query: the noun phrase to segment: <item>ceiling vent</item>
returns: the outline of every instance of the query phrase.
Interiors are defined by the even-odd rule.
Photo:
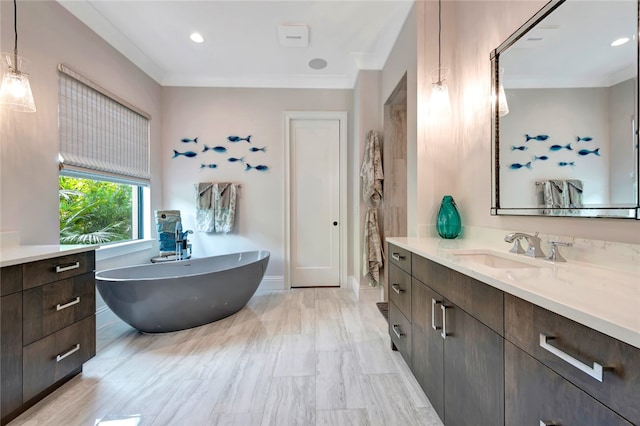
[[[307,25],[279,25],[277,31],[280,45],[284,47],[307,47],[309,42],[309,31]]]

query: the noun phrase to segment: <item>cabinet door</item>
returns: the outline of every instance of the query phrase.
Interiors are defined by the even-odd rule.
[[[22,292],[5,296],[0,298],[0,309],[1,339],[0,350],[1,388],[0,392],[1,398],[1,409],[0,413],[3,418],[20,407],[22,402]]]
[[[413,373],[429,400],[441,419],[444,419],[444,371],[443,367],[444,347],[444,341],[441,336],[441,314],[440,306],[443,301],[442,297],[431,289],[414,278],[412,284],[412,333],[413,343],[412,347]]]
[[[443,311],[443,330],[446,334],[444,341],[444,361],[445,381],[444,385],[445,421],[446,426],[470,425],[481,426],[503,425],[504,420],[504,338],[456,306],[445,300]]]
[[[572,384],[508,341],[505,344],[505,397],[505,426],[511,426],[549,424],[566,426],[571,425],[589,426],[604,425],[611,426],[631,424]]]

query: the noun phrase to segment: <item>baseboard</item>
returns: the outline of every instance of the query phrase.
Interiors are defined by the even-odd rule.
[[[265,276],[262,280],[257,290],[285,290],[284,276]]]
[[[347,280],[347,283],[346,288],[353,291],[356,296],[358,296],[360,283],[358,279],[354,276],[349,276]]]
[[[96,310],[96,329],[98,330],[111,324],[117,321],[121,321],[105,304]]]

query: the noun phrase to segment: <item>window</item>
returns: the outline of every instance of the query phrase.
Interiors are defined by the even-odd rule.
[[[60,244],[101,244],[142,239],[149,228],[149,121],[151,117],[65,66],[59,64],[59,103],[60,171],[59,184],[60,214]]]

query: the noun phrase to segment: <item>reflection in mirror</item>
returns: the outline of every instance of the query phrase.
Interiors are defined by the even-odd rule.
[[[493,120],[495,169],[493,176],[494,191],[493,212],[499,214],[514,214],[597,217],[606,216],[635,218],[638,214],[638,175],[637,100],[638,3],[634,1],[594,1],[569,0],[551,2],[516,33],[492,53],[494,93],[504,102],[494,102]]]

